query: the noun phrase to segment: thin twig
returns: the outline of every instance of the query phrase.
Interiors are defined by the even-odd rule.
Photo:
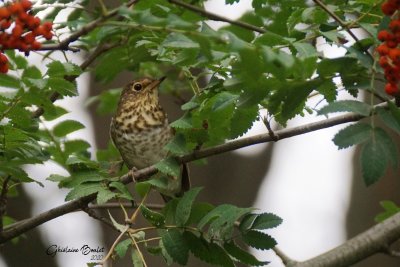
[[[279,140],[279,137],[277,136],[276,135],[272,129],[272,127],[271,127],[269,119],[268,120],[267,116],[264,116],[262,120],[267,129],[270,136],[275,142]]]
[[[139,205],[129,202],[119,203],[113,202],[109,202],[111,203],[97,204],[90,204],[87,206],[91,209],[108,209],[121,208],[121,204],[124,208],[133,208],[135,209],[139,207]],[[146,207],[153,209],[159,210],[165,207],[165,205],[157,204],[146,204]]]
[[[56,44],[52,44],[44,45],[42,46],[41,50],[65,50],[71,47],[68,46],[73,42],[77,40],[82,36],[87,34],[96,28],[102,23],[107,20],[117,15],[119,11],[119,8],[115,8],[103,16],[87,24],[81,28],[64,39],[60,42]],[[140,0],[129,0],[124,6],[129,7],[133,5]]]
[[[79,198],[61,205],[48,211],[42,213],[36,216],[13,224],[6,227],[2,233],[0,233],[0,243],[3,243],[32,229],[39,225],[58,217],[81,208],[84,205],[96,199],[96,194],[91,194],[91,195]],[[240,148],[262,143],[274,141],[268,133],[236,140],[212,147],[198,150],[177,159],[184,163],[235,150]],[[278,136],[280,140],[312,132],[350,122],[354,122],[366,117],[352,112],[347,114],[300,126],[281,130],[275,132],[276,136]],[[157,172],[157,170],[153,165],[144,169],[138,170],[133,173],[137,181],[144,181]],[[127,184],[133,181],[129,173],[120,177],[121,182]],[[386,103],[377,105],[374,107],[387,107]]]
[[[275,247],[271,249],[275,252],[275,253],[281,260],[284,265],[286,266],[288,265],[297,263],[297,261],[295,261],[286,255],[282,250],[277,247]]]
[[[196,6],[187,3],[179,0],[168,0],[169,2],[182,7],[189,10],[199,14],[202,16],[207,18],[211,20],[218,21],[226,22],[233,25],[238,26],[242,28],[261,33],[265,33],[268,32],[264,29],[241,21],[232,20],[230,19],[205,10]]]
[[[110,220],[98,214],[92,209],[87,206],[85,207],[80,208],[85,212],[91,217],[100,221],[111,227],[113,229],[118,231]]]

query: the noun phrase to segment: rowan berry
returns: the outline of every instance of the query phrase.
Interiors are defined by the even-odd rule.
[[[7,73],[9,69],[8,61],[7,63],[0,65],[0,73]]]
[[[376,49],[376,50],[381,56],[388,55],[388,54],[390,50],[390,49],[386,44],[383,44],[379,45]]]
[[[8,62],[8,58],[2,53],[0,53],[0,64],[3,64]]]
[[[24,8],[23,8],[21,3],[19,2],[15,2],[9,6],[8,9],[12,14],[16,14],[24,12]]]
[[[389,61],[388,60],[386,56],[382,56],[384,57],[380,57],[379,62],[380,66],[385,69],[389,67],[390,67]]]
[[[382,30],[378,33],[377,37],[380,41],[384,41],[393,39],[393,34],[392,34],[386,30]]]
[[[10,20],[2,20],[0,23],[0,28],[4,30],[9,28],[11,25],[12,24]]]
[[[7,19],[9,18],[11,14],[9,10],[5,7],[1,7],[0,10],[0,19]]]
[[[394,14],[396,10],[396,5],[392,4],[394,3],[388,2],[384,2],[386,3],[383,3],[381,7],[382,11],[385,15],[390,16]]]
[[[399,89],[397,85],[392,83],[387,83],[385,86],[385,92],[390,95],[395,96],[399,94]]]
[[[398,32],[400,29],[400,20],[392,20],[389,25],[390,30],[394,33]]]
[[[31,49],[33,50],[37,50],[41,48],[41,43],[37,41],[34,41],[31,45]]]
[[[32,4],[31,1],[25,0],[21,0],[20,2],[22,6],[25,11],[30,10],[32,8]]]

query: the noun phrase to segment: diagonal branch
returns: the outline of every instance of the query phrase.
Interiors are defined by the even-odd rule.
[[[268,133],[240,139],[232,141],[212,147],[199,150],[183,156],[177,159],[183,163],[231,151],[241,148],[257,144],[280,140],[327,128],[345,123],[357,121],[365,117],[354,113],[348,113],[343,115],[304,125],[292,128],[284,129],[275,132],[275,139]],[[96,199],[96,194],[93,194],[71,201],[50,210],[42,213],[32,218],[21,221],[11,225],[4,229],[3,233],[0,234],[0,243],[3,243],[41,224],[58,217],[86,206],[90,202]],[[157,172],[157,169],[153,166],[130,172],[120,177],[121,182],[127,184],[133,181],[131,174],[133,174],[136,181],[144,181]],[[377,106],[385,106],[381,104]]]
[[[230,19],[207,11],[203,9],[198,7],[179,0],[168,0],[169,2],[182,7],[189,10],[199,14],[202,16],[207,18],[211,20],[218,21],[226,22],[232,25],[238,26],[242,28],[246,29],[260,33],[264,33],[268,32],[264,29],[244,22]]]
[[[343,267],[350,266],[374,254],[385,251],[389,246],[400,238],[400,213],[398,213],[360,234],[341,245],[325,253],[303,262],[299,262],[292,264],[288,264],[287,267],[311,267],[315,266],[334,267]]]

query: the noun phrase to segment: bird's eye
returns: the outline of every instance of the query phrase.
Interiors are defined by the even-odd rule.
[[[133,86],[134,90],[139,91],[142,89],[142,84],[138,83],[135,83]]]

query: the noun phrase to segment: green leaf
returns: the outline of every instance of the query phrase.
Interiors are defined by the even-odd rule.
[[[185,231],[183,235],[188,245],[190,250],[194,256],[205,262],[219,266],[228,267],[234,267],[232,260],[223,248],[216,244],[207,242],[202,236],[198,237],[189,231]]]
[[[175,219],[178,226],[185,226],[190,216],[193,204],[194,201],[198,194],[201,190],[202,188],[200,187],[196,187],[198,188],[194,188],[189,191],[185,192],[183,196],[179,200],[178,204],[177,205]]]
[[[298,52],[300,58],[314,57],[318,56],[318,53],[315,47],[312,45],[308,43],[295,42],[293,45]]]
[[[228,239],[232,236],[233,232],[233,228],[235,223],[239,218],[253,210],[253,208],[241,208],[228,204],[224,204],[217,207],[211,211],[205,216],[203,218],[198,224],[198,228],[201,229],[209,222],[210,224],[208,231],[209,235],[214,238],[223,239]]]
[[[199,44],[193,41],[189,38],[182,34],[178,33],[173,33],[169,34],[162,44],[164,47],[179,48],[187,49],[188,48],[198,48],[200,47]]]
[[[64,145],[64,151],[66,154],[70,154],[78,152],[87,151],[87,149],[91,147],[89,143],[87,141],[78,139],[76,140],[70,140],[65,142]]]
[[[120,233],[127,231],[125,230],[129,228],[129,226],[127,225],[123,225],[118,223],[112,216],[109,210],[108,211],[108,212],[110,219],[112,222],[115,228],[120,232],[122,232]]]
[[[129,247],[132,243],[133,242],[129,239],[125,239],[117,244],[114,249],[117,254],[120,258],[123,258],[126,254],[127,251]]]
[[[332,102],[318,111],[318,115],[326,115],[330,113],[339,112],[352,112],[365,116],[369,116],[371,112],[372,108],[370,105],[363,102],[358,101],[354,100],[344,100],[340,101]]]
[[[77,121],[71,120],[65,120],[56,125],[53,130],[54,135],[58,137],[63,137],[70,133],[74,132],[81,129],[85,128],[83,124]]]
[[[180,165],[177,161],[176,159],[170,157],[165,159],[164,159],[159,162],[155,164],[155,167],[161,172],[168,175],[175,177],[179,177],[180,173]]]
[[[368,139],[370,138],[371,132],[372,129],[370,125],[365,123],[358,123],[351,125],[341,130],[337,133],[333,139],[333,141],[338,147],[340,149],[346,148],[364,142]]]
[[[66,80],[63,78],[56,77],[52,77],[48,79],[47,86],[56,91],[61,95],[66,96],[77,96],[78,94],[78,92],[75,84]]]
[[[267,229],[274,228],[281,224],[282,223],[282,219],[276,215],[271,213],[261,213],[263,214],[259,214],[255,219],[251,227],[251,229],[262,230]]]
[[[109,184],[109,186],[117,189],[120,193],[117,195],[120,197],[122,197],[132,201],[134,200],[132,196],[127,187],[123,183],[114,181]]]
[[[377,110],[376,111],[381,120],[385,123],[384,124],[395,131],[400,134],[400,120],[396,119],[396,118],[391,111],[384,108],[379,107],[375,109]]]
[[[254,248],[263,250],[270,249],[276,246],[276,241],[272,237],[265,233],[253,230],[246,231],[248,232],[243,233],[243,239],[245,243]]]
[[[72,189],[67,195],[65,199],[67,201],[90,195],[98,192],[99,191],[103,190],[103,185],[99,183],[85,183],[81,184]]]
[[[191,129],[193,127],[191,119],[191,115],[190,117],[189,113],[187,113],[179,119],[171,123],[170,126],[174,128],[181,129]]]
[[[104,189],[100,190],[99,190],[97,195],[96,200],[98,204],[103,204],[107,202],[109,200],[116,197],[117,195],[117,194],[107,189],[102,188]]]
[[[268,264],[270,262],[263,262],[258,260],[252,255],[238,246],[233,242],[226,242],[228,243],[224,243],[224,249],[233,257],[240,262],[249,266],[263,266]]]
[[[66,75],[80,75],[82,71],[77,65],[70,63],[63,63],[59,61],[53,61],[47,65],[48,69],[47,74],[51,77],[63,77]]]
[[[20,88],[20,81],[15,77],[11,75],[7,74],[0,73],[0,85],[1,87],[16,88]]]
[[[191,151],[190,150],[186,148],[186,141],[183,135],[181,134],[175,134],[174,138],[168,143],[163,148],[175,155],[179,156],[187,154]]]
[[[162,227],[165,223],[165,219],[164,215],[158,212],[153,211],[143,205],[141,205],[140,208],[142,214],[145,219],[154,226],[158,227]]]
[[[371,138],[364,145],[361,150],[361,158],[360,156],[363,177],[365,184],[368,186],[374,183],[381,177],[382,177],[390,160],[396,166],[398,163],[396,146],[392,140],[383,129],[379,128],[375,128],[371,134]]]
[[[173,260],[173,261],[178,263],[182,265],[186,265],[188,260],[189,253],[189,249],[184,238],[183,237],[182,233],[176,229],[166,229],[161,235],[162,241],[166,250]]]
[[[397,206],[394,202],[386,200],[387,201],[381,201],[380,204],[383,207],[384,211],[385,212],[382,212],[377,215],[376,214],[375,221],[377,222],[381,222],[390,217],[394,215],[399,212],[400,212],[400,207]]]
[[[136,249],[132,249],[131,257],[132,261],[134,267],[142,267],[144,266],[142,258],[140,255],[139,251]]]
[[[243,135],[244,134],[250,129],[258,117],[258,106],[252,106],[248,108],[239,108],[235,109],[234,113],[231,120],[231,124],[230,128],[231,128],[230,138],[236,138]]]
[[[247,231],[247,230],[251,229],[251,227],[255,219],[258,215],[259,214],[255,214],[251,213],[245,215],[240,222],[239,227],[240,231],[243,232]]]

